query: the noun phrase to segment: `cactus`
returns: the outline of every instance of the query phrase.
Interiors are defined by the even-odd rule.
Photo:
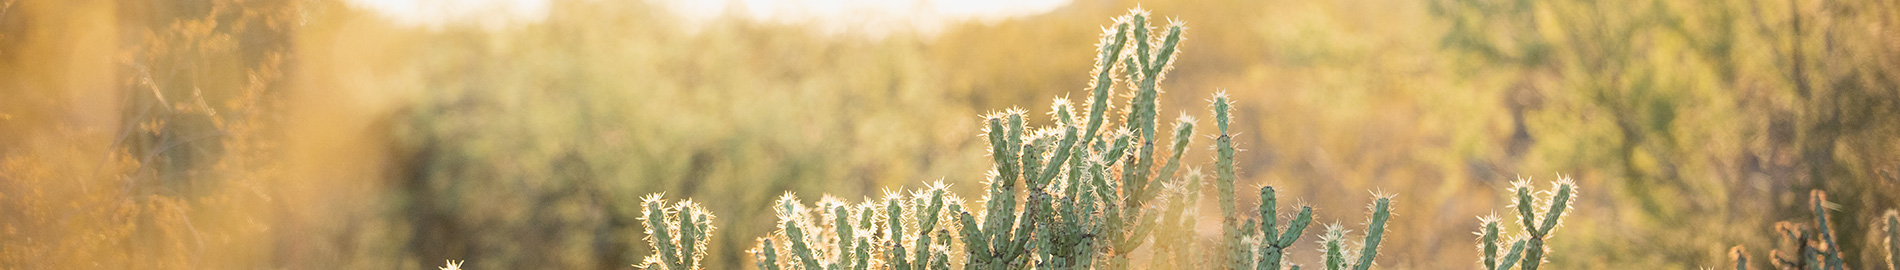
[[[1811,224],[1806,224],[1784,221],[1776,223],[1774,228],[1778,237],[1785,243],[1791,243],[1796,250],[1788,251],[1777,249],[1769,251],[1768,261],[1777,269],[1810,269],[1839,270],[1846,269],[1841,248],[1835,241],[1830,218],[1826,208],[1827,196],[1825,192],[1817,189],[1810,192],[1809,209],[1816,214]],[[1888,243],[1886,251],[1890,270],[1894,262],[1893,255],[1896,251],[1892,244],[1895,238],[1892,229],[1895,224],[1900,224],[1900,214],[1890,210],[1875,223],[1885,223],[1884,233],[1877,233]],[[1730,259],[1737,269],[1746,269],[1749,262],[1745,247],[1736,246],[1731,249]]]
[[[1519,265],[1523,270],[1535,270],[1545,262],[1545,254],[1549,254],[1546,242],[1554,231],[1560,226],[1565,212],[1570,206],[1576,193],[1576,184],[1568,178],[1560,177],[1549,191],[1534,192],[1528,179],[1513,182],[1511,190],[1513,194],[1511,208],[1517,210],[1517,216],[1524,229],[1524,233],[1515,237],[1508,253],[1499,261],[1499,219],[1495,214],[1480,218],[1481,226],[1479,246],[1482,257],[1481,263],[1486,270],[1506,270]],[[1534,193],[1549,194],[1548,199],[1538,199]],[[1540,207],[1547,209],[1541,216],[1533,210]]]
[[[1350,244],[1345,242],[1346,230],[1338,224],[1332,224],[1327,226],[1326,232],[1319,241],[1324,260],[1323,268],[1329,270],[1365,270],[1376,264],[1372,260],[1376,257],[1378,248],[1384,237],[1385,225],[1390,216],[1390,196],[1379,195],[1373,204],[1368,207],[1373,212],[1367,224],[1366,236],[1360,244],[1360,249],[1352,252]]]
[[[1729,258],[1734,264],[1736,270],[1747,270],[1750,259],[1746,252],[1745,248],[1741,246],[1736,246],[1731,248],[1728,254]]]
[[[1313,219],[1312,206],[1301,206],[1297,216],[1288,223],[1283,231],[1276,225],[1278,218],[1276,213],[1277,199],[1274,188],[1270,186],[1265,186],[1260,189],[1261,202],[1259,208],[1261,219],[1258,229],[1261,233],[1258,256],[1255,269],[1266,270],[1276,270],[1281,268],[1286,251],[1300,236]]]
[[[705,257],[707,242],[715,227],[711,226],[711,220],[715,217],[690,200],[682,201],[671,206],[666,206],[659,193],[643,197],[644,213],[642,220],[647,235],[646,239],[656,253],[646,258],[642,265],[636,265],[643,268],[678,269],[700,269],[699,261]]]
[[[1881,229],[1882,242],[1886,249],[1884,251],[1888,269],[1900,269],[1900,210],[1889,209],[1880,219],[1881,226],[1877,226]]]
[[[909,194],[891,193],[883,200],[850,205],[834,197],[826,196],[812,209],[806,209],[790,192],[778,198],[779,230],[770,236],[760,238],[758,246],[751,250],[760,269],[916,269],[920,270],[941,269],[939,261],[948,262],[947,230],[938,230],[937,225],[948,218],[942,217],[943,213],[961,212],[961,200],[948,194],[946,184],[934,183],[923,189]],[[780,261],[781,256],[789,261]]]
[[[1194,169],[1181,176],[1182,160],[1192,141],[1196,121],[1185,114],[1175,121],[1165,157],[1155,155],[1158,84],[1171,67],[1185,28],[1177,21],[1167,26],[1165,35],[1151,38],[1147,12],[1136,8],[1103,31],[1084,114],[1078,115],[1076,105],[1060,97],[1050,104],[1051,126],[1031,127],[1022,109],[1008,109],[982,117],[993,169],[987,174],[981,210],[969,211],[939,183],[908,195],[892,194],[881,200],[852,206],[828,197],[808,211],[789,193],[778,200],[779,231],[761,239],[752,251],[760,269],[882,269],[929,270],[961,267],[965,269],[1129,269],[1129,256],[1163,226],[1163,239],[1157,238],[1156,263],[1169,258],[1177,265],[1154,265],[1158,268],[1228,265],[1236,269],[1279,269],[1286,252],[1313,219],[1312,207],[1305,207],[1281,233],[1271,187],[1263,187],[1259,222],[1238,216],[1234,195],[1236,151],[1229,133],[1231,102],[1223,92],[1214,96],[1212,107],[1220,133],[1216,139],[1216,178],[1210,188],[1217,194],[1223,216],[1219,252],[1207,253],[1226,261],[1204,260],[1192,246],[1201,240],[1192,233],[1194,209],[1206,177]],[[1335,266],[1370,268],[1389,216],[1390,197],[1380,196],[1374,204],[1363,249],[1337,255]],[[1119,80],[1127,82],[1129,101],[1119,126],[1108,125],[1113,89]]]

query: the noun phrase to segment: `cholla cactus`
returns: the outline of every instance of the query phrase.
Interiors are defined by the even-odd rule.
[[[778,199],[779,231],[762,239],[752,251],[761,269],[877,269],[932,270],[961,266],[966,269],[1128,269],[1130,253],[1146,242],[1157,226],[1167,227],[1164,256],[1177,262],[1202,261],[1190,246],[1200,240],[1190,230],[1204,177],[1196,170],[1177,178],[1197,123],[1185,114],[1177,120],[1163,160],[1155,154],[1158,85],[1170,68],[1185,28],[1177,21],[1166,27],[1166,34],[1151,38],[1147,12],[1137,8],[1103,31],[1085,116],[1066,99],[1057,99],[1051,106],[1052,126],[1038,128],[1027,125],[1024,110],[1010,109],[984,116],[984,132],[994,164],[979,213],[969,211],[939,183],[909,195],[893,194],[881,201],[850,206],[829,197],[808,210],[789,194]],[[1220,133],[1216,141],[1216,191],[1224,218],[1218,252],[1208,254],[1226,260],[1176,265],[1229,266],[1238,269],[1280,269],[1285,252],[1313,219],[1312,208],[1305,206],[1283,233],[1278,229],[1272,188],[1262,188],[1261,223],[1237,216],[1234,193],[1236,151],[1229,131],[1231,102],[1224,93],[1215,95],[1212,105]],[[1375,202],[1363,250],[1337,254],[1338,266],[1371,267],[1389,215],[1389,197],[1382,196]],[[1108,127],[1111,90],[1120,81],[1128,82],[1129,105],[1122,113],[1123,125]]]
[[[756,247],[748,252],[753,253],[760,269],[903,269],[907,270],[948,269],[950,244],[948,229],[940,229],[939,225],[951,220],[942,213],[961,212],[961,200],[947,193],[947,186],[936,182],[927,188],[910,194],[890,193],[884,200],[864,202],[856,205],[849,205],[834,197],[826,196],[809,210],[793,194],[787,193],[775,202],[779,218],[778,230],[770,236],[760,238]]]
[[[1338,224],[1328,225],[1326,232],[1319,241],[1325,260],[1322,268],[1329,270],[1366,270],[1373,266],[1377,251],[1384,237],[1385,225],[1390,216],[1390,195],[1377,195],[1374,203],[1368,207],[1373,212],[1367,223],[1367,229],[1365,239],[1359,243],[1359,250],[1352,250],[1351,244],[1346,242],[1345,235],[1348,231]]]
[[[1820,190],[1812,190],[1809,205],[1816,215],[1812,225],[1784,221],[1775,223],[1775,229],[1781,240],[1796,247],[1796,251],[1771,250],[1768,257],[1770,263],[1777,269],[1811,269],[1840,270],[1845,268],[1839,247],[1834,240],[1831,222],[1825,209],[1826,193]],[[1748,269],[1749,258],[1743,246],[1732,247],[1730,257],[1737,269]],[[1896,214],[1889,212],[1885,217],[1892,217]]]
[[[1261,202],[1259,208],[1260,216],[1259,230],[1260,234],[1257,258],[1254,269],[1265,270],[1276,270],[1281,269],[1283,265],[1282,261],[1288,249],[1295,243],[1313,219],[1313,211],[1311,206],[1301,206],[1297,216],[1288,223],[1283,231],[1278,227],[1277,202],[1276,191],[1270,186],[1264,186],[1259,189]]]
[[[1531,182],[1527,179],[1514,182],[1512,188],[1513,194],[1511,207],[1517,210],[1519,220],[1524,228],[1524,233],[1514,238],[1509,252],[1503,256],[1503,260],[1499,260],[1499,219],[1495,214],[1480,218],[1482,228],[1479,234],[1479,247],[1483,257],[1481,263],[1486,270],[1505,270],[1520,265],[1525,270],[1535,270],[1545,261],[1544,257],[1549,251],[1545,243],[1553,231],[1560,226],[1565,210],[1569,208],[1576,191],[1576,184],[1568,178],[1560,177],[1551,191],[1532,191]],[[1542,208],[1548,209],[1540,216],[1533,209]],[[1549,194],[1547,199],[1537,198],[1534,194]]]
[[[682,201],[670,206],[666,206],[659,193],[643,197],[644,215],[641,219],[647,235],[646,239],[656,253],[646,258],[640,268],[656,268],[673,270],[682,269],[700,269],[699,261],[706,255],[707,241],[715,228],[710,224],[714,216],[690,200]]]
[[[1886,262],[1889,269],[1900,269],[1900,210],[1889,209],[1880,219],[1883,243],[1885,247],[1885,252]]]

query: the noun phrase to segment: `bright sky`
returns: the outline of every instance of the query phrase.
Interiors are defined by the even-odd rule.
[[[805,23],[834,32],[859,32],[880,33],[907,28],[932,33],[949,23],[964,20],[993,20],[1044,13],[1066,4],[1070,0],[649,0],[673,11],[690,21],[701,22],[730,13],[748,17],[756,20],[791,23]],[[357,6],[381,13],[401,23],[426,27],[466,23],[492,27],[539,21],[547,16],[551,0],[348,0]]]

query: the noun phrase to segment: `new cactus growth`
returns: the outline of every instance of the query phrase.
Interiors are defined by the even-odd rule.
[[[658,193],[643,198],[644,214],[642,221],[647,235],[646,239],[656,253],[646,258],[641,267],[650,269],[656,267],[663,269],[700,269],[699,261],[706,255],[707,242],[715,227],[710,226],[713,215],[705,211],[699,206],[689,200],[679,202],[670,206],[666,205]]]
[[[1529,179],[1514,182],[1512,189],[1512,208],[1517,210],[1517,217],[1524,229],[1524,233],[1514,238],[1508,253],[1499,260],[1499,218],[1494,215],[1480,218],[1482,224],[1479,247],[1483,257],[1481,262],[1486,270],[1506,270],[1519,265],[1525,270],[1536,270],[1545,260],[1545,254],[1550,254],[1546,244],[1552,232],[1561,225],[1563,215],[1572,202],[1576,192],[1576,184],[1568,178],[1560,178],[1552,189],[1547,191],[1533,191]],[[1548,194],[1548,198],[1537,198],[1536,194]],[[1536,212],[1538,208],[1546,209],[1541,215]]]

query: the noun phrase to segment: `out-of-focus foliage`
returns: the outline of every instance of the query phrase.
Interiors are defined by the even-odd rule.
[[[0,268],[283,268],[432,269],[443,259],[469,260],[468,269],[625,268],[652,252],[639,239],[640,194],[664,192],[719,214],[703,266],[725,270],[753,265],[744,249],[776,227],[772,199],[785,191],[861,198],[941,180],[956,194],[980,194],[986,168],[978,112],[1084,93],[1094,39],[1102,21],[1138,4],[1132,1],[1079,1],[1046,14],[948,27],[941,35],[830,33],[730,17],[688,27],[654,5],[630,1],[556,0],[546,21],[516,25],[412,28],[343,3],[323,0],[0,0]],[[1770,246],[1772,222],[1809,219],[1806,190],[1826,190],[1843,258],[1851,265],[1877,265],[1876,214],[1900,204],[1900,92],[1900,5],[1890,0],[1795,1],[1215,0],[1139,3],[1193,24],[1158,106],[1162,113],[1199,109],[1205,96],[1225,88],[1233,97],[1238,187],[1271,186],[1314,205],[1370,205],[1367,189],[1402,192],[1392,203],[1407,206],[1387,227],[1379,267],[1437,269],[1470,268],[1476,217],[1508,202],[1508,183],[1519,175],[1573,174],[1583,191],[1546,266],[1553,269],[1651,269],[1725,265],[1726,246]],[[1224,229],[1212,210],[1181,223],[1209,236]],[[1316,207],[1317,223],[1364,215],[1355,207]],[[1181,163],[1199,167],[1215,162],[1206,155],[1188,155]],[[1312,252],[1294,252],[1291,261],[1321,261]]]

